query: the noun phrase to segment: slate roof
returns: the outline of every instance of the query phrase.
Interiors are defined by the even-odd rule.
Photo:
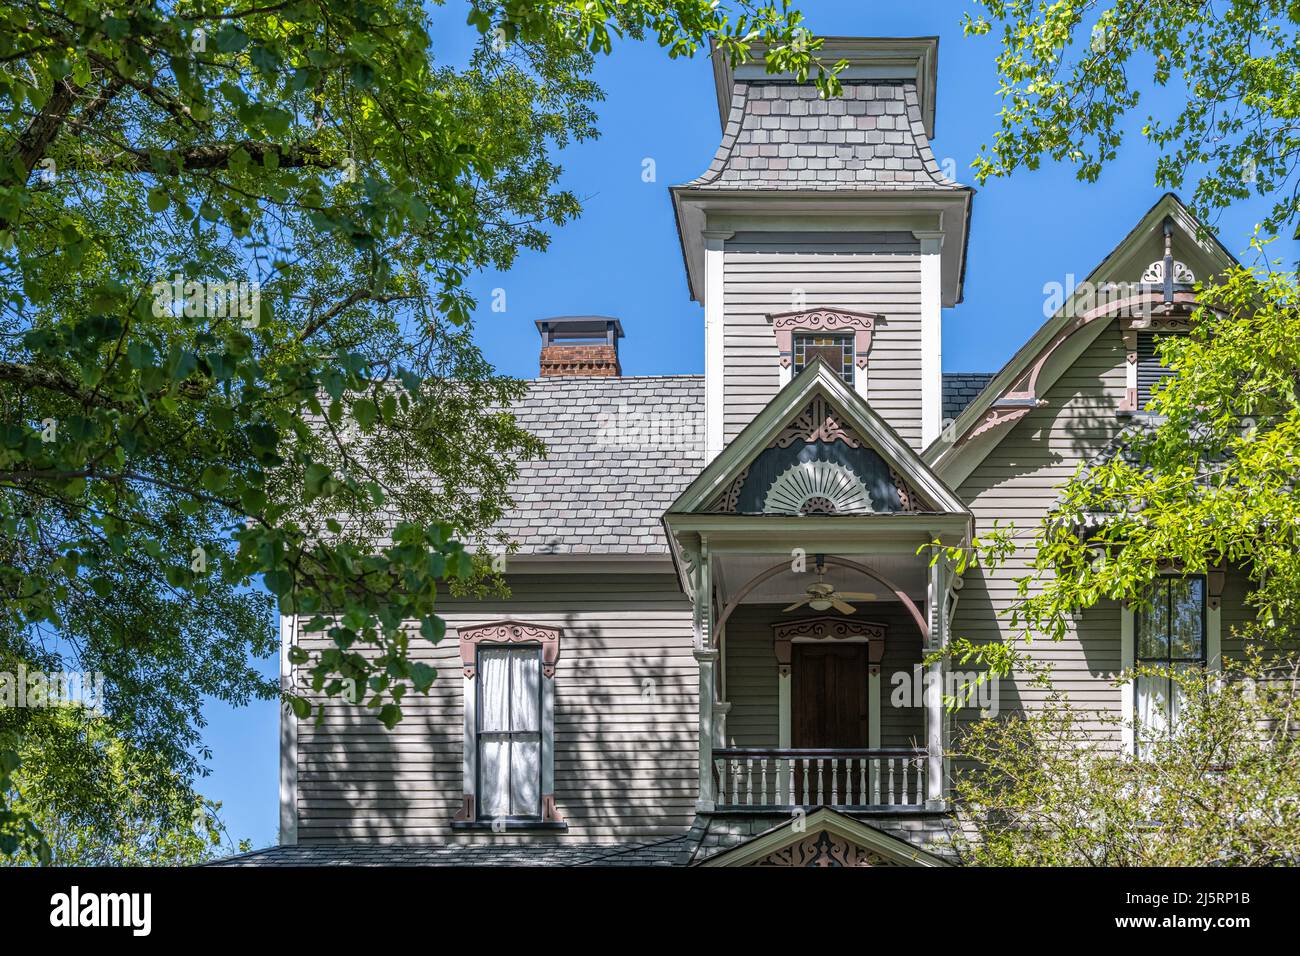
[[[996,374],[992,372],[986,373],[942,373],[942,414],[945,421],[953,420],[979,395]]]
[[[677,836],[657,841],[608,844],[552,842],[498,844],[395,844],[372,842],[329,845],[277,846],[216,860],[207,865],[223,867],[474,866],[575,866],[656,867],[689,865],[746,842],[790,820],[789,814],[698,814],[689,829]],[[919,813],[859,816],[875,828],[949,860],[955,860],[954,826],[947,814]]]
[[[736,82],[721,145],[706,173],[680,188],[827,190],[969,190],[943,176],[933,154],[922,118],[914,81],[844,81],[842,96],[822,100],[813,85],[788,82]]]
[[[560,842],[464,845],[432,845],[365,843],[334,845],[276,846],[215,861],[209,865],[222,867],[415,866],[668,866],[685,865],[695,844],[691,835],[684,835],[652,843],[594,844],[569,844]]]
[[[639,377],[557,377],[532,380],[526,397],[513,408],[520,425],[546,443],[548,458],[523,464],[511,491],[516,505],[499,527],[520,543],[520,554],[666,554],[668,549],[659,518],[704,467],[704,379],[700,375]]]
[[[547,444],[548,458],[520,464],[520,475],[510,489],[516,505],[499,527],[520,544],[520,554],[594,554],[660,555],[668,553],[659,518],[703,468],[704,378],[697,375],[669,376],[557,377],[532,380],[525,398],[513,408],[520,424]],[[943,415],[953,419],[991,380],[993,373],[944,373],[943,378]]]

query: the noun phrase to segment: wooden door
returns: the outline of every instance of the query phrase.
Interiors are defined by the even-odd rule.
[[[797,748],[821,749],[832,748],[861,749],[868,747],[868,681],[867,645],[860,643],[846,644],[827,642],[794,644],[792,664],[792,747]],[[832,803],[832,780],[836,782],[834,802],[845,805],[863,801],[859,777],[845,761],[825,759],[818,770],[812,762],[806,771],[801,767],[796,774],[796,794],[805,793],[804,773],[808,773],[807,790],[812,802]],[[820,785],[823,800],[815,799]]]

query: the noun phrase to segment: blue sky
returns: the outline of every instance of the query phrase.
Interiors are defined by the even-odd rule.
[[[523,254],[509,274],[484,273],[470,284],[482,304],[476,317],[478,339],[490,360],[505,374],[535,376],[539,345],[533,320],[564,314],[607,314],[621,319],[626,335],[620,351],[625,375],[703,372],[703,311],[689,297],[667,188],[701,174],[721,138],[708,58],[672,62],[653,44],[624,44],[597,66],[596,77],[607,97],[598,107],[601,138],[563,152],[564,183],[584,200],[585,215],[556,234],[546,254]],[[974,200],[964,303],[944,313],[944,366],[947,371],[996,370],[1043,321],[1043,285],[1073,273],[1081,279],[1111,250],[1162,193],[1153,184],[1154,152],[1132,135],[1096,184],[1079,184],[1070,169],[1052,165],[980,187]],[[814,32],[836,35],[940,36],[935,155],[955,162],[959,181],[970,182],[969,164],[997,127],[996,39],[963,37],[960,26],[963,11],[976,9],[973,0],[885,3],[868,0],[806,0],[799,4]],[[214,704],[206,709],[212,773],[200,786],[208,796],[222,801],[232,834],[263,846],[275,841],[278,810],[278,729],[276,704],[260,704],[237,710]],[[467,48],[464,0],[451,0],[435,13],[435,56],[459,62]],[[1214,227],[1228,250],[1241,254],[1268,204],[1255,200],[1222,213]],[[1297,244],[1287,239],[1272,247],[1290,262],[1296,258]],[[492,290],[505,289],[506,312],[491,311]],[[643,160],[654,159],[656,182],[642,180]]]

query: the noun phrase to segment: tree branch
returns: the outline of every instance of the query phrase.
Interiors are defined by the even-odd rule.
[[[168,160],[160,166],[162,174],[175,176],[186,170],[213,169],[227,169],[232,156],[241,149],[253,160],[261,162],[268,155],[277,155],[280,168],[334,168],[336,164],[323,159],[319,147],[309,144],[287,146],[257,141],[245,140],[240,142],[202,145],[167,152]],[[109,155],[100,154],[92,158],[95,164],[144,173],[159,174],[148,151],[124,145],[117,154]]]

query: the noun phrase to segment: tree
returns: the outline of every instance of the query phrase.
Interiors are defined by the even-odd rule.
[[[1300,130],[1295,121],[1300,112],[1300,45],[1296,41],[1300,4],[1293,0],[1225,0],[1219,3],[1174,3],[1143,0],[1062,0],[1050,4],[1027,0],[978,0],[988,13],[964,18],[966,33],[984,36],[1000,25],[999,92],[1005,100],[998,130],[975,164],[977,182],[1038,166],[1044,157],[1075,164],[1080,180],[1095,182],[1106,164],[1117,155],[1130,116],[1146,105],[1141,132],[1160,152],[1154,176],[1158,185],[1177,190],[1189,175],[1196,180],[1191,203],[1203,217],[1254,194],[1274,199],[1263,228],[1271,235],[1300,214]]]
[[[1114,741],[1096,734],[1095,715],[1078,711],[1063,693],[1053,692],[1046,706],[1031,713],[978,721],[957,741],[956,757],[973,765],[956,779],[956,800],[972,830],[957,847],[965,862],[989,866],[1126,866],[1297,865],[1300,830],[1300,658],[1281,656],[1257,645],[1244,660],[1227,662],[1222,674],[1151,669],[1151,673],[1168,674],[1179,688],[1182,710],[1177,733],[1148,742],[1146,760],[1116,752]],[[1040,672],[1036,677],[1050,686],[1050,677]]]
[[[64,866],[187,866],[203,863],[219,855],[249,849],[248,841],[233,842],[220,817],[220,805],[195,794],[190,781],[175,772],[164,760],[114,737],[102,717],[74,709],[60,709],[33,734],[26,736],[23,747],[24,768],[13,774],[15,808],[29,819],[31,826],[25,833],[12,829],[9,835],[17,841],[8,859],[12,865],[46,864]],[[147,797],[139,783],[153,780]]]
[[[410,640],[441,639],[438,588],[481,580],[485,553],[509,546],[493,534],[518,462],[544,451],[505,411],[523,386],[495,375],[472,341],[466,276],[480,267],[508,268],[520,249],[545,249],[548,233],[580,212],[576,197],[559,187],[553,149],[594,136],[592,62],[619,38],[653,36],[675,58],[713,40],[735,61],[764,39],[769,67],[816,72],[828,93],[836,88],[797,12],[778,2],[512,0],[466,4],[481,41],[464,70],[437,62],[423,4],[409,0],[275,0],[259,4],[205,0],[42,3],[18,0],[0,11],[0,499],[0,663],[33,671],[74,670],[104,674],[109,731],[188,780],[202,765],[199,704],[204,694],[238,703],[278,692],[250,663],[275,651],[274,612],[305,614],[335,645],[314,657],[293,651],[318,692],[363,703],[389,728],[400,719],[404,694],[430,690],[434,671],[409,659]],[[14,767],[30,740],[49,730],[46,710],[0,711],[0,767]],[[312,711],[305,697],[288,697],[300,718]]]

